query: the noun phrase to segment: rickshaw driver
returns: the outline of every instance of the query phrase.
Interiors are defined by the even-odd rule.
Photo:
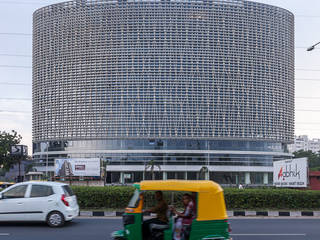
[[[158,224],[166,224],[168,223],[167,212],[168,208],[168,204],[166,202],[163,198],[163,194],[162,191],[156,191],[155,194],[155,198],[157,201],[157,205],[152,208],[145,210],[142,212],[147,212],[156,213],[158,217],[150,219],[143,222],[142,230],[143,234],[143,238],[144,240],[148,240],[149,239],[151,234],[149,229],[149,225],[153,223]]]

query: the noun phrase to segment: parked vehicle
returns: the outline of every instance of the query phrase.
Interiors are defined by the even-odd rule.
[[[175,180],[166,180],[162,181],[143,181],[138,184],[134,184],[136,189],[133,196],[128,205],[123,216],[123,220],[124,230],[115,231],[112,234],[113,239],[139,240],[143,240],[142,233],[144,194],[145,191],[168,191],[191,192],[196,193],[196,217],[189,226],[186,226],[185,240],[214,240],[231,240],[229,233],[231,231],[226,210],[223,192],[222,188],[217,183],[210,181],[197,181]],[[168,240],[172,240],[173,236],[173,225],[175,222],[173,216],[169,214],[170,217],[168,225],[161,225],[153,224],[151,231],[155,231],[158,233],[152,235],[154,240],[161,239]]]
[[[73,193],[71,188],[66,184],[54,182],[39,182],[34,181],[30,182],[17,183],[0,192],[0,221],[43,221],[52,227],[58,227],[63,226],[66,221],[70,221],[79,214],[79,208],[76,197]]]

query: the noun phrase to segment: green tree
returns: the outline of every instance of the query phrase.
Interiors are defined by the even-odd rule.
[[[11,156],[10,153],[11,146],[19,144],[22,138],[16,131],[12,130],[10,134],[4,131],[0,132],[0,168],[6,171],[8,171],[11,167],[12,166],[16,164],[21,160],[20,156]]]
[[[206,180],[206,179],[208,176],[209,170],[207,166],[202,166],[199,172],[198,180]]]
[[[35,169],[33,164],[32,163],[28,163],[30,164],[25,165],[24,172],[25,170],[25,173],[36,171],[36,169]],[[28,157],[29,159],[29,156]]]
[[[103,159],[102,161],[101,159],[102,171],[102,177],[104,182],[104,186],[106,184],[107,172],[107,167],[110,163],[110,161],[108,160]]]
[[[151,174],[152,178],[153,181],[155,178],[155,176],[154,171],[156,167],[157,167],[160,172],[161,168],[159,164],[156,164],[155,160],[150,160],[145,166],[145,172],[147,172],[149,170]]]
[[[300,158],[304,157],[308,158],[309,168],[313,170],[319,170],[320,168],[320,152],[316,153],[315,153],[310,150],[307,151],[301,150],[298,151],[293,153],[295,158]]]

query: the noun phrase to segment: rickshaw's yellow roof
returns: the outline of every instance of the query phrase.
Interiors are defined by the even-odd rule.
[[[149,181],[142,181],[136,184],[140,185],[140,190],[152,190],[173,191],[179,191],[200,192],[219,192],[223,191],[219,184],[216,183],[212,181],[204,180],[155,180]]]
[[[13,182],[0,182],[0,185],[5,184],[12,184],[12,185],[16,183]]]

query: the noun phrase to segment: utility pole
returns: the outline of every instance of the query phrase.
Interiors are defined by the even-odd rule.
[[[20,158],[19,157],[18,166],[18,178],[17,182],[22,182],[21,179],[21,162],[23,159],[22,160],[23,156],[22,154]]]
[[[27,146],[25,145],[15,145],[11,146],[11,154],[12,156],[16,156],[18,159],[18,173],[17,182],[21,182],[22,181],[21,172],[21,163],[23,160],[26,155],[27,157],[28,151]]]
[[[47,180],[48,178],[48,152],[49,142],[46,142],[46,175],[45,173]]]

